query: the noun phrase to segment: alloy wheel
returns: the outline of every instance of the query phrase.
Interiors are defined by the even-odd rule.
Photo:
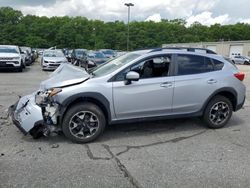
[[[230,113],[230,109],[227,103],[220,101],[222,102],[218,102],[213,105],[210,111],[209,117],[210,121],[216,125],[219,125],[224,123],[228,118]]]
[[[92,112],[88,111],[79,111],[81,112],[77,112],[75,115],[74,114],[70,120],[69,125],[69,129],[71,134],[76,137],[80,139],[84,139],[88,138],[92,136],[96,133],[99,128],[99,121],[97,117],[97,115]]]

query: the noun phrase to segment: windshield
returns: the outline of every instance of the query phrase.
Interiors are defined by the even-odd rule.
[[[96,52],[95,55],[96,58],[105,58],[104,54],[100,52]]]
[[[18,53],[18,51],[14,48],[8,48],[0,47],[0,53]]]
[[[64,57],[64,54],[60,51],[44,51],[44,57]]]
[[[86,52],[83,50],[75,50],[76,54],[79,55],[86,55]]]
[[[250,59],[250,58],[246,56],[241,56],[246,59]]]
[[[134,60],[135,59],[140,56],[140,54],[134,53],[130,53],[123,55],[117,58],[111,60],[101,65],[96,69],[92,71],[92,74],[96,77],[103,76],[108,74],[116,70],[126,64]]]
[[[108,55],[114,55],[114,51],[112,50],[105,50],[101,52]]]

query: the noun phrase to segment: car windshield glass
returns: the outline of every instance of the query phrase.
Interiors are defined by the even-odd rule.
[[[111,60],[106,63],[105,63],[101,65],[91,72],[95,77],[103,76],[108,74],[116,70],[126,64],[132,61],[138,57],[140,56],[140,54],[134,53],[130,53],[126,54],[117,58]]]
[[[85,55],[85,51],[81,50],[76,50],[76,54],[79,55]]]
[[[111,50],[106,50],[104,51],[103,52],[103,53],[109,55],[113,55],[115,53]]]
[[[14,48],[6,48],[0,47],[0,53],[18,53],[18,51]]]
[[[104,58],[105,57],[103,53],[101,53],[97,52],[96,54],[95,52],[95,56],[98,58]]]
[[[241,56],[244,58],[250,60],[250,58],[246,56]]]
[[[44,51],[44,57],[64,57],[64,54],[60,51]]]

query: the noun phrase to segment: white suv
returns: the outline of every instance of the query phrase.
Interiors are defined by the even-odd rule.
[[[24,64],[21,52],[18,46],[6,45],[0,45],[0,69],[12,69],[16,70],[20,72],[22,72],[23,68],[25,68],[25,64]]]

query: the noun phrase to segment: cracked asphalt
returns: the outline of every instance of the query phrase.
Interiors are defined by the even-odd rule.
[[[85,144],[73,144],[62,135],[34,140],[29,136],[25,136],[8,120],[6,109],[17,100],[18,96],[28,94],[36,90],[39,86],[40,81],[46,79],[51,72],[43,72],[37,63],[29,67],[22,73],[0,72],[0,188],[11,187],[34,187],[38,188],[49,187],[98,187],[102,188],[109,187],[172,187],[223,187],[227,188],[234,187],[250,187],[250,115],[250,83],[249,79],[250,71],[250,66],[239,66],[240,69],[246,73],[245,83],[247,87],[247,99],[243,109],[234,114],[229,124],[225,128],[217,130],[207,129],[199,118],[187,119],[180,119],[131,124],[125,124],[108,126],[102,137],[93,143]]]

